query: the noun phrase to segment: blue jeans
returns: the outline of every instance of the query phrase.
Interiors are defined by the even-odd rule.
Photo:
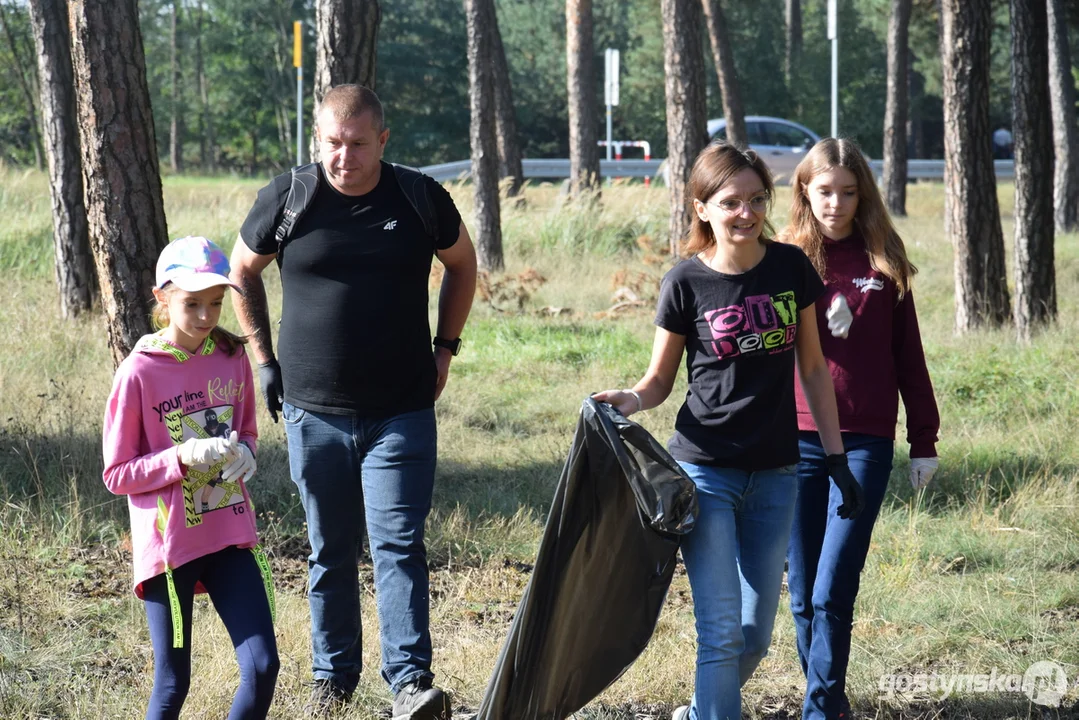
[[[421,678],[431,678],[432,647],[429,629],[429,583],[424,531],[432,500],[437,442],[434,409],[426,409],[378,419],[309,411],[285,403],[283,409],[288,443],[291,477],[297,486],[306,515],[311,553],[309,560],[309,600],[312,628],[313,675],[351,693],[358,683],[361,669],[362,637],[358,564],[365,522],[373,563],[382,656],[381,673],[393,693]]]
[[[842,500],[841,493],[830,480],[825,463],[825,454],[817,432],[801,432],[800,439],[799,487],[796,512],[788,552],[788,583],[799,658],[807,683],[802,720],[835,720],[846,701],[845,684],[850,651],[854,607],[874,525],[884,498],[892,465],[894,442],[890,438],[845,432],[842,436],[851,472],[864,490],[866,507],[855,520],[842,520],[835,513]]]
[[[700,507],[695,529],[683,538],[681,548],[693,597],[698,645],[694,696],[690,708],[690,720],[741,720],[740,690],[768,651],[779,599],[786,551],[796,495],[795,466],[752,472],[735,469],[681,463],[683,468],[696,485]]]
[[[196,583],[201,582],[207,591],[232,640],[240,668],[240,682],[228,716],[229,720],[254,720],[266,717],[273,698],[279,662],[270,609],[262,576],[251,550],[232,547],[192,560],[172,571],[183,624],[183,648],[173,648],[172,623],[166,577],[163,573],[143,582],[144,603],[154,654],[154,685],[146,715],[147,720],[178,719],[191,684],[192,609]],[[221,677],[212,677],[194,681],[196,686],[221,683]]]

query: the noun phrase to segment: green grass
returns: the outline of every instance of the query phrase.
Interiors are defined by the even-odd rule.
[[[910,490],[902,420],[892,481],[863,576],[848,689],[859,713],[878,718],[1039,718],[1024,696],[962,692],[946,699],[906,694],[882,699],[877,685],[887,673],[1021,673],[1037,659],[1061,662],[1073,682],[1079,673],[1079,489],[1079,393],[1074,358],[1079,335],[1079,237],[1058,237],[1056,258],[1060,321],[1028,346],[1018,345],[1010,329],[954,336],[951,247],[943,232],[943,192],[938,184],[911,185],[907,217],[897,223],[920,270],[915,288],[926,351],[943,420],[939,478],[922,494]],[[524,585],[583,398],[592,391],[631,384],[645,369],[650,354],[654,297],[665,268],[666,190],[632,185],[606,188],[599,206],[566,206],[552,185],[529,186],[522,204],[502,207],[507,272],[487,280],[498,292],[490,301],[478,298],[444,397],[438,404],[440,458],[435,503],[429,527],[436,673],[466,709],[478,703]],[[63,322],[54,296],[48,187],[41,174],[0,168],[0,267],[7,295],[0,309],[0,597],[0,718],[127,718],[140,716],[150,692],[152,664],[141,604],[130,592],[127,508],[101,484],[100,423],[112,373],[101,314]],[[309,661],[303,514],[288,475],[283,430],[260,411],[260,468],[252,488],[279,589],[278,635],[283,665],[272,717],[297,717],[306,698]],[[651,647],[625,676],[579,718],[661,717],[691,694],[695,633],[686,579],[678,574]],[[229,249],[261,182],[243,179],[166,177],[164,194],[171,237],[203,233]],[[745,713],[754,718],[798,717],[803,685],[784,596],[771,653],[745,689]],[[205,600],[198,601],[195,623],[207,632],[194,649],[195,682],[185,710],[189,717],[224,716],[237,676],[228,637]],[[377,672],[377,621],[372,594],[363,596],[367,668],[351,718],[374,718],[388,697]],[[668,439],[686,382],[680,378],[670,401],[639,418],[661,441]],[[1012,187],[999,187],[1006,239],[1011,237]],[[642,302],[610,315],[618,288],[629,288]],[[468,186],[450,187],[466,219],[472,209]],[[281,298],[274,267],[267,271],[272,307]],[[782,224],[789,198],[781,189],[775,222]],[[1064,707],[1079,701],[1074,685]],[[222,322],[236,328],[230,308]]]

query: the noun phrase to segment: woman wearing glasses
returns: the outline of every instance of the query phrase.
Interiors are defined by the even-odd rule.
[[[798,438],[794,396],[795,361],[829,458],[829,469],[845,500],[839,511],[845,518],[859,513],[861,493],[848,468],[841,441],[831,378],[819,345],[814,304],[824,286],[804,253],[798,247],[774,243],[767,214],[774,189],[770,172],[756,154],[721,142],[703,149],[692,169],[688,189],[692,205],[692,224],[682,261],[664,277],[655,320],[657,326],[650,367],[633,389],[605,391],[594,396],[627,414],[659,406],[670,394],[684,353],[688,375],[688,393],[678,414],[669,450],[697,486],[700,511],[695,529],[683,539],[682,551],[693,595],[698,644],[695,689],[691,706],[676,709],[674,720],[740,720],[740,689],[767,652],[778,603],[788,538],[795,505]]]
[[[910,480],[916,491],[929,482],[938,465],[935,447],[940,421],[923,352],[911,286],[916,269],[908,260],[904,244],[893,227],[869,167],[857,146],[849,140],[827,138],[814,145],[793,173],[791,220],[780,239],[802,248],[827,284],[816,308],[817,322],[827,323],[830,333],[822,334],[821,345],[835,386],[842,437],[854,474],[865,494],[866,508],[856,521],[837,520],[828,510],[841,500],[833,491],[830,495],[824,459],[808,389],[797,394],[801,460],[798,469],[799,494],[789,549],[788,582],[799,656],[807,681],[802,720],[834,720],[848,715],[845,687],[855,600],[873,529],[890,477],[900,393],[905,404],[911,461]]]

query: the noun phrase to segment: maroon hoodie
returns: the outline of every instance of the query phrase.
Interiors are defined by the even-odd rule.
[[[841,241],[825,240],[826,270],[826,290],[815,303],[821,346],[834,382],[841,431],[895,438],[900,394],[906,410],[910,457],[937,457],[935,447],[940,420],[923,352],[913,296],[909,291],[900,301],[895,283],[872,267],[860,231]],[[847,339],[833,337],[827,328],[826,311],[838,293],[844,294],[854,317]],[[799,430],[817,431],[799,380],[795,385]]]

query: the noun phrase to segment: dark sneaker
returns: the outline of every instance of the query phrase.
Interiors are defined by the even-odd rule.
[[[317,718],[328,718],[335,712],[341,709],[351,701],[351,693],[328,679],[316,679],[313,684],[309,700],[303,709],[305,716]]]
[[[424,679],[407,685],[398,692],[394,699],[392,709],[392,720],[451,720],[452,715],[449,697],[440,689],[432,686],[429,679]]]

